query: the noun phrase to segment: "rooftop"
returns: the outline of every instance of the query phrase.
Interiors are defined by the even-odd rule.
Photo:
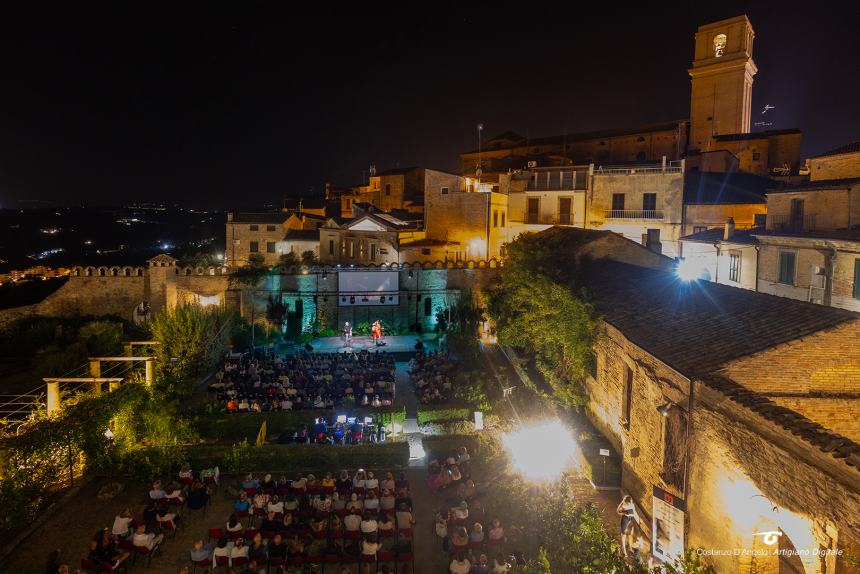
[[[237,212],[232,214],[233,216],[232,223],[277,223],[281,224],[288,219],[289,214],[281,211],[276,212],[254,213],[243,213]]]
[[[683,282],[674,273],[639,267],[614,261],[598,260],[583,263],[580,271],[569,277],[578,286],[585,286],[599,314],[608,323],[621,330],[628,339],[687,377],[697,377],[713,372],[726,363],[820,331],[831,329],[849,322],[860,321],[860,314],[703,281]]]
[[[535,138],[527,138],[511,131],[504,132],[487,141],[484,151],[491,149],[504,149],[535,145],[556,144],[561,144],[594,139],[616,137],[641,133],[677,130],[680,123],[686,123],[687,120],[674,120],[674,121],[611,129],[550,136]],[[490,148],[491,143],[497,140],[514,141],[513,145]],[[478,149],[474,149],[463,153],[468,154],[477,153]]]
[[[776,185],[773,181],[767,178],[745,173],[730,173],[687,171],[684,177],[684,202],[688,204],[763,204],[767,202],[765,196],[769,186]]]
[[[714,138],[717,141],[742,141],[760,139],[766,139],[773,136],[792,134],[801,134],[801,129],[792,128],[794,129],[768,130],[757,132],[726,134],[715,135]]]
[[[828,156],[845,154],[850,153],[855,153],[860,152],[860,140],[838,147],[818,155],[811,157],[813,158],[824,157]]]
[[[771,187],[767,189],[767,194],[776,193],[785,193],[809,191],[836,189],[842,189],[855,184],[860,183],[860,178],[846,178],[844,179],[835,179],[811,181],[795,186],[788,185],[776,187]]]
[[[284,239],[286,240],[307,241],[318,241],[320,233],[319,229],[291,229],[286,232]]]
[[[860,241],[860,228],[853,229],[820,230],[810,231],[793,232],[759,229],[754,232],[756,237],[783,237],[797,239],[822,240],[855,241]]]
[[[735,230],[731,238],[727,240],[723,240],[724,234],[724,227],[716,227],[697,233],[691,234],[681,238],[684,241],[698,242],[712,244],[716,242],[720,242],[755,245],[757,242],[753,235],[764,231],[761,227],[749,229]]]

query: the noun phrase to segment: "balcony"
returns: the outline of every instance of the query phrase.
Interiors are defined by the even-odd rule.
[[[585,170],[561,169],[557,168],[544,170],[537,168],[530,172],[526,191],[565,191],[586,190],[586,174]]]
[[[669,173],[683,173],[684,169],[684,165],[683,160],[668,161],[665,165],[661,164],[632,165],[630,166],[600,166],[594,169],[594,176],[607,175],[641,175]]]
[[[604,218],[608,220],[655,220],[659,221],[664,219],[664,214],[663,210],[605,210]]]
[[[816,218],[814,214],[808,215],[775,215],[768,214],[766,218],[766,229],[778,232],[798,233],[816,230]]]

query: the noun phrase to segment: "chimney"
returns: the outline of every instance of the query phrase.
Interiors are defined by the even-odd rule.
[[[376,174],[376,168],[375,164],[371,164],[369,168],[369,173],[370,177],[374,177]]]
[[[297,211],[299,213],[303,212],[302,211],[302,198],[299,198],[298,202]]]
[[[723,240],[728,240],[732,238],[735,232],[735,223],[732,217],[729,217],[726,221],[724,231],[724,235]]]

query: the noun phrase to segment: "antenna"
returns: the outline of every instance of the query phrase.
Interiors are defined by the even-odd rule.
[[[478,146],[478,161],[476,171],[476,175],[479,179],[482,174],[482,167],[481,144],[482,138],[483,124],[478,122],[477,126]]]

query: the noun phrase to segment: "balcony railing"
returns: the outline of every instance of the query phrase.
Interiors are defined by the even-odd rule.
[[[573,214],[550,214],[530,213],[526,213],[512,214],[510,218],[511,222],[521,222],[526,224],[545,225],[574,225],[574,219]]]
[[[627,175],[648,174],[671,173],[679,173],[683,172],[684,168],[682,160],[668,161],[664,167],[662,164],[638,166],[599,166],[594,169],[594,175]]]
[[[787,232],[796,233],[816,230],[816,216],[813,214],[799,216],[795,215],[784,215],[768,214],[766,218],[766,229],[781,232]]]
[[[605,210],[605,219],[622,220],[661,220],[664,218],[664,214],[663,210]]]
[[[530,173],[526,191],[563,191],[586,190],[586,172],[569,169],[564,170],[559,169],[557,170],[534,170]]]

